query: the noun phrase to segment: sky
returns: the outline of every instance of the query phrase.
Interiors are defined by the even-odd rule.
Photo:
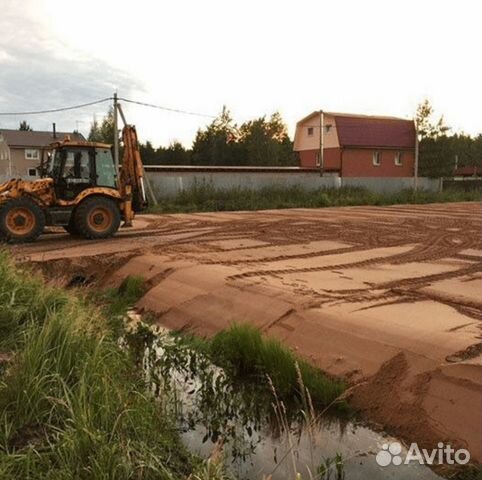
[[[482,0],[363,0],[179,0],[173,1],[151,0],[82,0],[0,0],[0,112],[16,112],[55,108],[89,102],[112,96],[114,91],[125,98],[208,115],[217,115],[226,104],[237,123],[280,111],[292,136],[297,121],[315,110],[413,117],[418,104],[426,98],[454,131],[475,134],[482,132]],[[165,146],[176,139],[189,147],[197,131],[211,121],[211,117],[189,115],[123,104],[128,122],[136,124],[140,139]],[[88,132],[93,115],[100,121],[108,109],[108,103],[63,113],[0,117],[0,128],[16,128],[21,120],[26,120],[35,130],[48,130],[55,121],[59,130]]]

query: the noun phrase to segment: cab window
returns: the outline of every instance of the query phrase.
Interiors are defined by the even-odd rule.
[[[102,186],[115,188],[116,182],[115,168],[111,150],[107,148],[96,148],[96,163],[97,185]]]
[[[66,151],[65,165],[64,166],[63,177],[67,179],[76,179],[85,183],[90,183],[90,165],[89,152],[86,150],[79,150],[74,149]]]

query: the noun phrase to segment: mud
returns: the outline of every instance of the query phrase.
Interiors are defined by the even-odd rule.
[[[145,215],[139,218],[134,229],[122,231],[113,239],[106,241],[82,241],[54,231],[34,244],[10,247],[19,259],[39,265],[47,276],[67,285],[78,275],[103,287],[118,285],[126,275],[140,275],[146,279],[146,291],[137,308],[152,311],[162,325],[175,329],[188,329],[200,335],[211,335],[233,322],[251,322],[269,334],[280,339],[320,368],[333,375],[344,377],[354,387],[351,401],[371,419],[402,435],[407,442],[418,441],[429,447],[446,440],[468,447],[474,459],[482,459],[482,366],[481,359],[482,277],[481,206],[475,202],[410,206],[275,210],[271,211],[173,215]]]

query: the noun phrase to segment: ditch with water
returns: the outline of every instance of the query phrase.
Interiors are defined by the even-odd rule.
[[[260,480],[265,476],[274,480],[316,479],[323,480],[360,480],[364,479],[433,480],[441,478],[426,466],[417,463],[383,466],[377,464],[376,457],[384,445],[398,440],[373,430],[368,426],[344,415],[337,415],[331,412],[317,412],[308,405],[284,405],[277,397],[276,392],[267,378],[248,379],[244,381],[234,380],[222,369],[212,364],[208,357],[185,342],[181,337],[164,332],[152,333],[151,329],[144,329],[139,342],[139,330],[129,341],[132,348],[132,338],[137,338],[136,342],[149,383],[165,408],[171,411],[178,423],[182,440],[191,452],[205,458],[209,457],[213,449],[222,447],[225,465],[235,479]],[[402,447],[401,458],[407,450]]]

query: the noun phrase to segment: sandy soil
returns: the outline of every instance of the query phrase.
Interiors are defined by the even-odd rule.
[[[146,280],[146,292],[137,307],[156,313],[161,324],[174,329],[187,328],[201,335],[211,335],[233,322],[252,322],[268,334],[280,338],[299,353],[330,374],[344,377],[354,387],[352,401],[371,419],[399,434],[408,442],[417,441],[423,446],[431,447],[441,440],[468,447],[474,459],[482,459],[482,366],[481,357],[482,283],[481,206],[475,203],[459,203],[412,206],[333,208],[175,215],[142,215],[133,229],[122,231],[112,240],[88,242],[59,233],[46,234],[35,244],[11,247],[18,258],[40,264],[47,275],[65,283],[81,278],[106,286],[118,284],[126,275],[142,275]]]

